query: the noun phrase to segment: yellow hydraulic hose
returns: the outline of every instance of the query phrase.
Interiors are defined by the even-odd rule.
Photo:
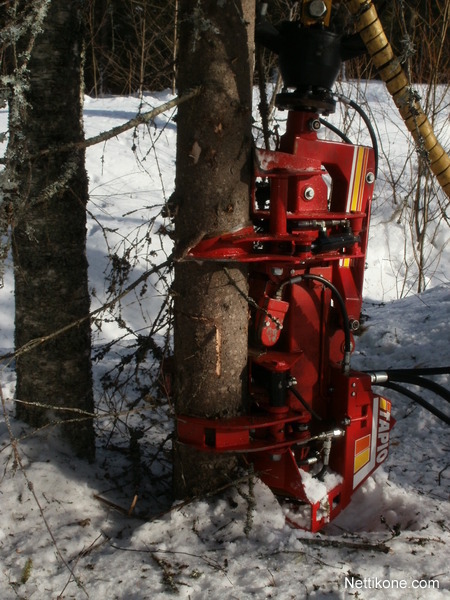
[[[371,0],[344,0],[351,14],[357,18],[357,29],[382,79],[385,83],[401,115],[418,146],[420,150],[424,150],[428,159],[430,168],[437,178],[445,193],[450,199],[450,158],[436,138],[432,126],[411,89],[410,83],[401,65],[395,56],[385,34],[377,13],[376,9]]]

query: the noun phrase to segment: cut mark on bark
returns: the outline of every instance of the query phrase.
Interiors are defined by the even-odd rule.
[[[201,146],[199,145],[197,141],[194,141],[194,143],[190,151],[189,156],[193,160],[193,164],[197,164],[202,150]]]
[[[215,325],[215,329],[216,349],[216,368],[215,370],[217,377],[221,377],[221,359],[222,341],[222,337],[220,329]]]

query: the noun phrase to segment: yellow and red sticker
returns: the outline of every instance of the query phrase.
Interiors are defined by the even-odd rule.
[[[391,402],[383,397],[374,397],[373,401],[372,424],[371,433],[363,436],[355,441],[354,464],[353,490],[379,465],[388,457],[389,438],[391,426]]]
[[[362,146],[355,146],[352,164],[346,208],[347,212],[357,212],[361,211],[364,197],[365,175],[366,175],[369,153],[369,149]]]
[[[355,445],[354,469],[354,473],[358,472],[361,468],[369,462],[370,458],[371,434],[370,434],[356,440]]]

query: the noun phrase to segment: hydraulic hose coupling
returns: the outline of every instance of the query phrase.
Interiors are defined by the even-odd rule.
[[[405,73],[399,61],[395,56],[378,17],[376,9],[371,0],[345,0],[347,7],[356,20],[356,27],[380,76],[385,83],[408,129],[412,135],[420,151],[426,158],[432,171],[446,194],[450,199],[450,158],[438,141],[431,125],[420,104],[417,96],[411,88],[411,83]]]

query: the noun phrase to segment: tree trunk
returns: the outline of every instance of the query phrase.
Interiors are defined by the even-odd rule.
[[[15,271],[15,344],[18,351],[31,340],[46,336],[89,314],[89,305],[86,250],[86,204],[88,197],[88,183],[84,163],[84,150],[58,152],[58,146],[83,140],[81,89],[83,35],[80,3],[52,0],[43,26],[44,30],[36,39],[29,65],[29,86],[25,93],[26,105],[17,98],[11,101],[12,120],[19,114],[19,121],[11,122],[11,134],[8,152],[9,167],[18,187],[14,202],[13,252]],[[90,321],[86,321],[31,351],[20,353],[17,359],[17,416],[35,427],[51,421],[64,420],[64,432],[77,454],[91,459],[94,455],[93,421],[72,410],[58,410],[58,408],[79,409],[93,413],[92,379],[90,357]],[[56,151],[42,157],[39,152],[50,148]],[[39,407],[36,403],[56,407],[50,410]]]
[[[174,380],[176,413],[211,418],[237,415],[244,409],[246,381],[248,305],[245,299],[231,282],[221,263],[194,263],[182,259],[185,252],[203,237],[232,231],[249,223],[249,188],[251,177],[251,129],[253,40],[255,0],[224,1],[208,0],[181,0],[178,71],[178,92],[183,93],[193,86],[202,85],[201,95],[179,107],[177,122],[178,129],[176,190],[173,198],[176,211],[176,254],[181,258],[176,266],[173,290],[175,297],[175,375]],[[177,496],[194,495],[217,488],[232,477],[236,464],[235,458],[212,456],[175,443],[174,488]],[[238,265],[229,266],[229,274],[239,288],[245,292],[247,285],[245,268]]]

